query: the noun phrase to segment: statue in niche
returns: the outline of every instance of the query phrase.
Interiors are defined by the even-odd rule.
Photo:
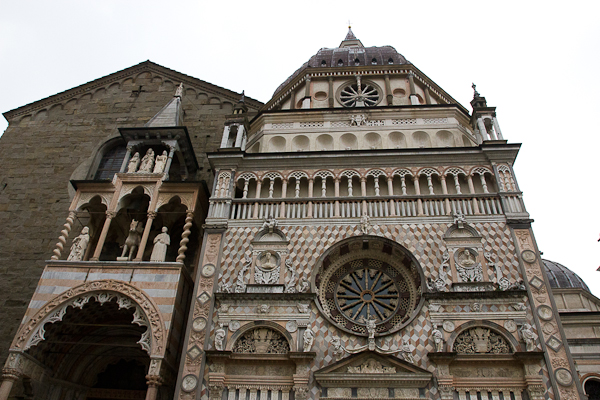
[[[433,329],[431,334],[434,344],[436,353],[437,352],[442,352],[443,350],[443,345],[444,343],[443,336],[442,332],[438,329],[437,325],[433,325]]]
[[[153,173],[162,173],[164,172],[167,161],[168,155],[166,150],[161,153],[163,154],[156,157]]]
[[[536,347],[535,340],[535,335],[534,333],[531,325],[527,323],[524,323],[520,329],[520,333],[523,340],[526,344],[526,351],[534,351]]]
[[[139,152],[136,152],[133,157],[129,160],[128,164],[127,173],[135,173],[137,170],[140,164],[140,157]]]
[[[146,155],[142,158],[138,172],[143,173],[150,173],[153,171],[154,163],[154,152],[152,148],[148,148]]]
[[[118,258],[118,261],[131,261],[136,251],[139,246],[141,239],[141,233],[143,232],[143,228],[137,220],[132,220],[130,226],[129,233],[127,237],[123,246],[123,251],[121,257]]]
[[[306,329],[303,335],[303,351],[305,352],[309,352],[313,346],[314,338],[315,337],[314,332],[310,329]]]
[[[90,240],[89,232],[89,228],[86,226],[81,229],[81,234],[73,239],[72,245],[70,249],[70,253],[67,260],[70,261],[80,261],[82,260]]]
[[[170,245],[170,237],[167,232],[168,228],[163,226],[161,233],[156,236],[153,241],[154,245],[150,258],[150,261],[155,262],[164,262],[166,258],[167,247]]]

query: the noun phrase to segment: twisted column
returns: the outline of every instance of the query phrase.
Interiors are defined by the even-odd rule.
[[[71,231],[75,216],[75,212],[71,211],[68,215],[64,228],[61,232],[61,236],[57,239],[60,240],[56,243],[56,247],[53,251],[53,255],[51,257],[52,260],[59,260],[63,249],[69,236],[70,231]]]
[[[183,264],[186,257],[185,252],[187,249],[187,244],[189,241],[188,237],[190,237],[193,218],[193,211],[188,211],[186,214],[186,218],[185,223],[183,229],[182,238],[180,242],[180,246],[178,251],[178,255],[175,261]]]

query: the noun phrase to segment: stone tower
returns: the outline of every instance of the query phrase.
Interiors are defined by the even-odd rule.
[[[105,133],[94,138],[90,161],[62,173],[71,179],[71,194],[60,197],[65,226],[47,254],[40,280],[11,343],[0,389],[0,398],[69,399],[288,400],[369,398],[374,399],[577,399],[584,395],[552,293],[552,288],[534,238],[529,217],[512,169],[520,144],[509,144],[502,135],[495,111],[475,89],[472,114],[391,46],[365,47],[350,30],[337,48],[323,48],[279,86],[266,104],[149,63],[143,73],[125,70],[8,115],[23,118],[7,131],[10,141],[27,130],[25,115],[59,103],[64,111],[69,97],[89,92],[127,93],[128,113],[108,113],[102,118]],[[99,101],[76,112],[84,116],[107,106]],[[598,309],[593,295],[584,294],[591,311]],[[54,120],[71,121],[71,114],[61,113]]]

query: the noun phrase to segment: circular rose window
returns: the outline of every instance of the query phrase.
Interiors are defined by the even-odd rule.
[[[337,95],[340,103],[345,107],[351,108],[352,107],[371,107],[377,105],[380,101],[382,97],[379,86],[369,81],[350,82],[342,86],[339,90]]]
[[[367,336],[366,324],[369,319],[374,319],[376,324],[376,332],[380,335],[392,333],[407,325],[416,315],[422,304],[421,290],[423,277],[421,269],[408,251],[396,243],[386,239],[371,237],[350,238],[331,248],[323,257],[315,281],[318,297],[317,305],[323,314],[339,328],[356,335]]]

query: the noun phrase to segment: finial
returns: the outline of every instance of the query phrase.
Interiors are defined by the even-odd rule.
[[[245,90],[243,90],[240,98],[239,102],[245,102]]]
[[[472,87],[474,91],[474,98],[477,97],[478,97],[481,95],[477,92],[476,87],[476,86],[473,82],[472,85]]]
[[[183,94],[183,85],[182,81],[178,87],[177,88],[174,97],[177,97],[182,98]]]
[[[351,29],[351,23],[349,19],[348,22],[348,28]]]

